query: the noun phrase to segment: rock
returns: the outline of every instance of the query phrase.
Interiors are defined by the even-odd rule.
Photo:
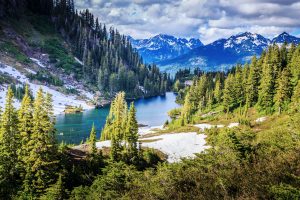
[[[268,117],[261,117],[257,119],[256,118],[255,122],[258,123],[264,122],[267,118]]]
[[[231,128],[239,126],[239,123],[230,123],[228,126],[228,128]]]

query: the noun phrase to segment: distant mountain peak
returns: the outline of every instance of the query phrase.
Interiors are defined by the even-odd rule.
[[[145,61],[149,63],[156,62],[167,59],[171,59],[184,54],[187,53],[193,49],[194,49],[204,45],[203,44],[199,39],[193,38],[188,39],[184,38],[179,38],[171,35],[165,34],[159,34],[147,39],[136,40],[130,37],[128,37],[132,44],[134,48],[138,49],[139,52],[142,56]]]
[[[287,33],[288,32],[284,32],[280,34],[273,39],[272,42],[273,43],[281,44],[286,42],[288,43],[292,43],[299,44],[300,42],[300,38],[298,38]]]

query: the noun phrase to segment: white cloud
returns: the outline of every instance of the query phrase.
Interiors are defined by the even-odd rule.
[[[237,2],[236,0],[113,0],[109,1],[103,0],[79,0],[75,2],[78,9],[83,9],[88,8],[105,23],[109,26],[117,27],[121,33],[132,36],[136,38],[146,38],[159,33],[169,34],[182,37],[196,37],[201,39],[204,43],[208,43],[220,38],[224,38],[240,32],[249,31],[258,33],[268,37],[272,37],[284,31],[294,32],[300,28],[300,11],[300,2],[295,0],[245,0]]]

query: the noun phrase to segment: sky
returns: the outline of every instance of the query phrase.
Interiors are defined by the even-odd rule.
[[[74,0],[78,10],[88,8],[95,16],[99,17],[100,22],[116,28],[123,34],[132,36],[133,38],[140,39],[148,38],[158,34],[169,34],[177,37],[198,38],[205,44],[207,44],[221,38],[227,38],[233,35],[246,31],[260,34],[266,37],[271,38],[285,31],[296,36],[300,36],[300,0],[205,0]]]

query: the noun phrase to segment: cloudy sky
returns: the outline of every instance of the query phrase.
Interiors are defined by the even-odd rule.
[[[88,8],[103,22],[110,26],[114,26],[123,34],[130,35],[135,38],[147,38],[160,33],[173,35],[179,37],[191,37],[200,38],[203,43],[209,43],[217,39],[225,38],[237,33],[248,31],[261,34],[267,37],[271,38],[285,31],[295,35],[300,36],[300,1],[290,0],[75,0],[77,9],[83,9]]]

